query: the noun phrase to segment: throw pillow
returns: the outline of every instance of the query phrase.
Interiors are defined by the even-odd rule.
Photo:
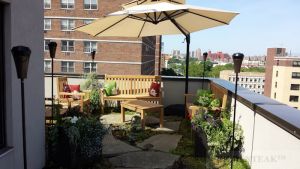
[[[117,89],[116,88],[116,82],[114,81],[109,81],[111,82],[106,82],[104,85],[104,89],[107,97],[108,96],[112,96],[113,94],[113,90]]]
[[[71,92],[77,91],[78,93],[80,90],[80,85],[71,85],[70,83],[69,87]]]
[[[69,87],[71,92],[76,94],[77,93],[80,91],[80,85],[71,85],[70,83]],[[79,95],[75,95],[71,97],[75,100],[79,100],[80,98],[80,96]]]
[[[160,83],[154,82],[152,82],[149,90],[149,95],[154,97],[158,97],[160,92],[160,87],[161,87]]]

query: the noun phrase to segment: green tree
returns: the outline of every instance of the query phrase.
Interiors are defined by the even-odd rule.
[[[209,72],[209,77],[219,77],[220,73],[220,71],[225,70],[233,70],[233,64],[229,63],[231,64],[222,65],[218,65],[212,68],[211,72]]]
[[[162,75],[169,76],[183,76],[179,74],[178,74],[171,68],[163,68],[162,72],[161,73]]]
[[[243,68],[242,67],[241,72],[265,72],[265,68],[261,67],[251,67],[249,68]]]

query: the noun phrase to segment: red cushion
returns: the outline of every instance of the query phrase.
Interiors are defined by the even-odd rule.
[[[149,95],[151,96],[158,97],[160,92],[160,87],[161,87],[160,83],[154,82],[152,82],[149,90]]]
[[[77,91],[78,93],[80,90],[80,85],[71,85],[70,83],[69,87],[71,92]]]

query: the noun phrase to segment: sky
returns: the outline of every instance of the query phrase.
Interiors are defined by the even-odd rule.
[[[213,52],[222,51],[231,55],[236,52],[242,52],[247,56],[266,55],[267,48],[274,47],[285,47],[289,53],[291,52],[293,56],[297,55],[300,56],[300,0],[187,0],[187,4],[198,6],[220,9],[238,12],[240,14],[233,19],[229,25],[199,31],[191,34],[191,51],[200,48],[204,52],[210,50]],[[183,35],[166,35],[161,39],[164,43],[164,53],[171,53],[173,49],[179,49],[182,53],[186,53],[186,44],[181,42],[185,41]]]

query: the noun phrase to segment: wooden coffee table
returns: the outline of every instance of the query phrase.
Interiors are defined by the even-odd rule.
[[[121,114],[122,122],[125,122],[125,108],[136,112],[141,113],[141,121],[142,129],[145,129],[145,113],[147,112],[151,112],[156,110],[160,110],[160,127],[164,127],[163,126],[164,110],[163,105],[153,103],[140,100],[133,100],[129,101],[123,102],[121,104]]]

